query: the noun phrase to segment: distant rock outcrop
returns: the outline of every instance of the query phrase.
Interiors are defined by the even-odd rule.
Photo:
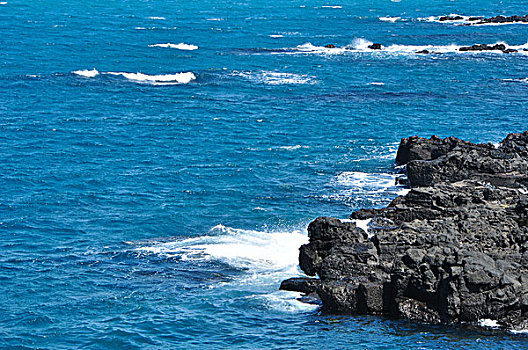
[[[407,195],[398,197],[384,209],[365,209],[352,213],[351,220],[370,219],[368,233],[352,222],[344,222],[335,218],[319,217],[308,226],[309,243],[300,247],[299,264],[305,274],[319,278],[291,279],[283,282],[281,288],[310,294],[316,293],[322,301],[322,311],[330,313],[385,315],[426,322],[453,324],[489,319],[497,320],[500,325],[510,329],[528,329],[528,195],[528,132],[511,134],[496,147],[491,144],[475,144],[452,137],[443,139],[434,136],[430,139],[411,137],[402,140],[398,150],[396,162],[407,167],[408,180],[412,189]]]

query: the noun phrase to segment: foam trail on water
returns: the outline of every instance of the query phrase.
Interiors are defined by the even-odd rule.
[[[294,85],[315,84],[316,80],[311,76],[292,73],[287,73],[268,71],[262,71],[252,72],[248,71],[238,72],[234,71],[232,75],[244,77],[249,80],[268,85]]]
[[[167,43],[163,44],[153,44],[148,46],[151,47],[170,48],[190,51],[194,50],[198,50],[198,46],[190,44],[180,43],[178,44]]]
[[[95,68],[91,70],[81,70],[73,71],[72,73],[77,75],[85,77],[90,78],[94,77],[100,74],[99,71],[98,72]]]

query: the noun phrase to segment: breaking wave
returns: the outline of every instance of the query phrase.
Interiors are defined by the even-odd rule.
[[[74,71],[71,73],[88,78],[93,78],[99,75],[104,75],[121,76],[133,82],[155,85],[167,85],[186,84],[196,79],[196,76],[191,72],[183,72],[174,74],[150,75],[138,72],[137,73],[123,72],[100,72],[94,68],[93,70],[80,70]]]
[[[198,46],[190,44],[180,43],[178,44],[167,43],[163,44],[157,44],[149,45],[149,47],[153,47],[168,48],[183,50],[190,51],[199,49],[198,48]]]

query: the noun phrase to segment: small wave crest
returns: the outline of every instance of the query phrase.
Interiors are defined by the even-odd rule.
[[[94,68],[95,69],[89,70],[81,70],[73,71],[72,73],[77,75],[85,77],[90,78],[94,77],[100,74],[99,71]]]
[[[183,43],[175,44],[169,43],[165,43],[163,44],[155,44],[149,45],[149,47],[153,47],[168,48],[183,50],[190,51],[199,49],[198,48],[198,46],[190,44]]]
[[[383,17],[378,17],[380,21],[387,22],[395,23],[395,22],[399,21],[403,21],[402,17],[394,17],[387,16]]]
[[[94,68],[93,70],[80,70],[74,71],[71,73],[88,78],[93,78],[99,75],[104,75],[121,76],[133,82],[140,83],[155,85],[167,85],[186,84],[197,78],[192,72],[185,72],[173,74],[151,75],[146,74],[138,72],[137,73],[121,72],[100,72]]]

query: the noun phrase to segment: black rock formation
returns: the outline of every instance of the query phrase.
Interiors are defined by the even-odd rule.
[[[484,18],[478,17],[473,21],[477,21],[478,22],[474,24],[479,24],[496,23],[500,24],[511,23],[528,23],[528,15],[522,16],[518,15],[508,16],[503,16],[499,15],[494,17],[488,18]]]
[[[471,46],[461,47],[460,46],[459,51],[465,52],[466,51],[491,51],[495,50],[497,51],[501,51],[504,53],[510,53],[517,52],[517,50],[509,48],[507,49],[505,45],[503,44],[488,45],[486,44],[476,44]]]
[[[376,50],[380,50],[382,49],[382,45],[378,43],[374,43],[374,44],[368,46],[369,49]]]
[[[397,164],[406,165],[408,179],[411,189],[408,195],[397,197],[384,209],[363,209],[352,213],[351,220],[371,219],[367,233],[353,222],[344,222],[336,218],[319,217],[308,226],[309,243],[300,247],[299,266],[308,275],[320,278],[289,279],[280,288],[311,294],[316,293],[322,301],[322,310],[329,313],[386,315],[424,322],[454,324],[489,319],[497,320],[504,328],[519,329],[528,328],[528,173],[528,131],[518,134],[510,134],[496,147],[491,144],[475,144],[452,137],[442,139],[436,136],[429,139],[414,137],[402,139],[397,155]]]
[[[472,22],[468,25],[491,24],[497,24],[520,23],[528,23],[528,15],[522,16],[518,15],[508,16],[504,16],[501,15],[487,18],[483,17],[469,17],[467,21]],[[449,16],[442,16],[437,20],[444,22],[455,21],[459,21],[464,20],[464,17],[457,15],[451,15]]]
[[[463,20],[464,18],[464,17],[457,15],[453,15],[455,16],[443,16],[439,18],[439,21],[456,21]]]

